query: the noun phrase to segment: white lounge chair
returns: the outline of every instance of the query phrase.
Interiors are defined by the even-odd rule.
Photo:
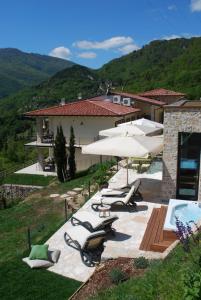
[[[86,228],[91,232],[102,230],[104,230],[107,232],[113,231],[112,230],[112,226],[113,222],[117,220],[119,218],[116,215],[107,217],[103,219],[102,219],[96,214],[91,212],[79,211],[71,217],[71,223],[73,226],[80,225],[84,226]]]
[[[137,206],[134,200],[133,195],[134,194],[136,189],[135,185],[133,185],[129,191],[125,196],[126,197],[100,197],[100,201],[92,203],[91,207],[92,207],[93,210],[98,211],[99,206],[106,204],[111,205],[111,209],[113,206],[120,205],[121,205],[128,208],[130,212],[134,208],[135,210]]]
[[[64,239],[67,245],[79,251],[82,259],[83,263],[89,267],[93,267],[96,263],[100,262],[101,256],[102,253],[104,248],[103,245],[106,236],[106,232],[102,230],[101,231],[97,231],[92,233],[82,226],[74,226],[66,232],[64,234]]]

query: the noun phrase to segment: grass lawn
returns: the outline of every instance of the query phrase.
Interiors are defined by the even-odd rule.
[[[45,242],[64,222],[65,213],[64,212],[64,200],[58,200],[48,197],[52,193],[62,193],[75,187],[78,187],[82,185],[87,186],[94,176],[98,174],[99,170],[95,169],[71,181],[60,184],[56,181],[43,189],[33,193],[22,202],[8,209],[0,210],[0,273],[1,282],[0,289],[0,299],[13,300],[30,300],[35,299],[40,300],[59,300],[68,299],[79,286],[81,283],[71,279],[65,278],[45,270],[32,270],[20,260],[28,254],[27,235],[27,228],[31,226],[32,238],[32,244]]]
[[[36,175],[22,174],[12,174],[4,179],[3,182],[5,184],[16,184],[29,185],[42,186],[46,186],[50,184],[50,182],[54,180],[56,178],[52,176],[49,176]]]
[[[0,299],[27,299],[66,299],[79,287],[80,283],[74,280],[68,279],[45,270],[32,270],[21,261],[22,257],[28,254],[27,245],[27,228],[29,225],[32,229],[32,243],[40,243],[46,241],[48,237],[60,227],[64,221],[64,202],[57,202],[45,196],[45,190],[42,196],[39,192],[34,194],[25,201],[18,204],[12,208],[0,211],[0,251],[1,255],[0,260],[0,274],[1,279],[0,292]]]
[[[200,266],[196,263],[193,262],[192,257],[198,262],[199,261],[200,249],[198,252],[198,248],[192,248],[192,255],[186,253],[179,244],[168,257],[163,261],[156,261],[152,263],[148,271],[142,277],[132,278],[129,280],[103,292],[92,298],[94,300],[157,300],[197,300],[201,299],[200,297],[190,297],[188,298],[184,296],[184,289],[183,278],[184,274],[194,271],[200,272]],[[201,281],[199,286],[198,284],[198,289],[201,288]],[[200,294],[201,296],[201,289]]]

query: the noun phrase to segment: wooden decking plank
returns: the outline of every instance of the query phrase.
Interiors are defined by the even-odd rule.
[[[155,222],[155,220],[158,214],[158,211],[155,207],[152,212],[151,216],[148,222],[147,227],[145,231],[144,235],[140,248],[142,250],[147,250],[149,246],[150,238],[153,231],[153,227]]]
[[[156,234],[154,241],[154,243],[160,243],[158,242],[163,241],[163,228],[164,224],[167,211],[166,207],[165,206],[161,206],[160,211],[158,218],[159,218],[159,223],[158,232]]]
[[[151,245],[154,243],[156,235],[158,234],[159,228],[159,221],[160,209],[157,209],[158,213],[155,219],[154,226],[153,226],[151,234],[150,233],[149,244],[147,250],[150,250]]]
[[[147,242],[147,238],[149,234],[153,222],[155,217],[154,217],[156,213],[156,211],[157,210],[153,209],[151,215],[147,224],[147,225],[142,241],[140,245],[140,249],[143,250],[146,248]]]
[[[140,250],[162,252],[170,246],[173,241],[171,241],[166,239],[164,240],[163,228],[167,211],[167,207],[165,206],[161,206],[161,208],[154,208],[151,215],[149,220],[140,246]]]
[[[150,246],[150,245],[153,241],[154,230],[155,231],[157,227],[157,218],[159,211],[159,209],[158,208],[154,208],[152,212],[151,216],[148,222],[147,227],[145,231],[143,239],[140,246],[140,250],[149,250]]]
[[[164,242],[156,243],[152,244],[150,248],[151,251],[162,252],[164,252],[172,243],[172,241],[162,241]]]
[[[163,233],[163,229],[166,217],[167,211],[167,206],[162,206],[161,208],[163,213],[163,217],[162,224],[161,223],[162,228],[160,237],[159,241],[162,242],[164,239]]]

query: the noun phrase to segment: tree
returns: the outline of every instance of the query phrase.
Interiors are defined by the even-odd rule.
[[[58,127],[57,128],[57,133],[54,144],[54,154],[55,160],[57,167],[57,173],[58,179],[60,182],[64,182],[66,180],[67,176],[67,163],[66,144],[66,140],[64,136],[62,127],[60,126]]]
[[[70,134],[69,151],[69,156],[68,160],[69,168],[69,174],[71,179],[75,177],[76,170],[75,155],[75,139],[73,127],[71,126],[70,130]]]

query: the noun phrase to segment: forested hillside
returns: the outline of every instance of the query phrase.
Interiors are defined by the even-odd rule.
[[[73,63],[69,61],[44,55],[35,54],[31,53],[26,53],[14,48],[2,48],[0,51],[0,98],[4,97],[16,92],[25,87],[35,85],[47,79],[53,75],[57,72],[65,68],[72,67]]]
[[[138,92],[160,87],[181,91],[187,93],[189,97],[193,99],[201,97],[201,38],[182,39],[177,39],[166,41],[154,41],[137,51],[135,51],[123,57],[113,60],[102,67],[98,72],[100,76],[111,79],[117,86],[121,87],[123,86],[125,90]]]
[[[83,98],[93,96],[102,91],[98,89],[100,83],[110,79],[118,90],[123,87],[125,91],[129,91],[138,92],[160,87],[168,88],[173,90],[187,93],[189,99],[200,99],[201,95],[201,38],[192,38],[190,39],[178,39],[167,41],[154,41],[140,49],[120,58],[114,60],[108,63],[98,70],[92,70],[82,66],[76,65],[59,72],[54,76],[38,85],[21,91],[0,101],[0,136],[1,146],[7,136],[15,136],[22,132],[27,131],[30,127],[30,121],[22,119],[23,112],[59,103],[61,98],[65,98],[68,101],[73,101],[78,99],[78,95],[80,92]]]

